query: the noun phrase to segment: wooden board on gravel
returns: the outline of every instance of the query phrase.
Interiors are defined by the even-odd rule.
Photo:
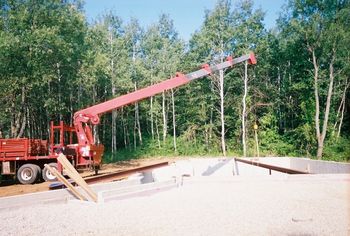
[[[19,184],[14,181],[5,181],[0,184],[0,197],[19,195],[30,193],[45,191],[49,190],[50,182],[43,182],[30,185],[25,185]],[[152,159],[140,159],[120,162],[107,164],[103,164],[99,174],[109,173],[112,172],[126,170],[134,168],[145,165],[149,165],[154,164],[160,161],[166,161],[169,159],[163,158],[154,158]],[[80,175],[86,177],[94,175],[94,171],[85,171]]]

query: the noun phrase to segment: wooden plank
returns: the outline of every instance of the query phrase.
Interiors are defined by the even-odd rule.
[[[81,200],[86,201],[84,200],[88,200],[83,196],[81,195],[69,181],[54,168],[51,167],[47,164],[45,164],[45,167],[48,168],[49,171],[56,176],[58,180],[62,182],[68,188],[69,188],[74,195]]]
[[[97,202],[97,196],[87,184],[75,169],[71,164],[66,158],[63,154],[58,158],[58,159],[64,168],[66,172],[76,183],[77,184],[83,188],[92,199],[93,201]]]
[[[79,174],[75,168],[73,166],[63,154],[59,154],[58,159],[57,157],[58,160],[62,165],[65,169],[67,174],[82,188],[86,191],[87,194],[91,197],[93,201],[97,202],[97,195],[90,187],[85,181]]]

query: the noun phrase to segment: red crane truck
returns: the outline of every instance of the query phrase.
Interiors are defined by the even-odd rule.
[[[74,127],[66,125],[61,121],[59,125],[55,125],[51,121],[50,130],[50,137],[49,142],[45,140],[24,138],[16,139],[0,139],[0,165],[1,175],[15,175],[20,183],[25,184],[32,184],[42,177],[46,181],[52,181],[56,179],[43,164],[48,164],[53,167],[61,170],[61,168],[57,163],[57,158],[59,153],[64,153],[76,168],[92,166],[97,171],[101,163],[104,147],[102,144],[96,143],[94,141],[91,125],[98,125],[100,122],[100,116],[115,109],[128,105],[163,92],[186,84],[193,80],[201,78],[219,70],[231,67],[236,64],[246,61],[250,64],[256,64],[255,54],[251,53],[237,58],[228,57],[224,62],[214,65],[205,64],[199,70],[186,74],[177,73],[175,77],[147,87],[90,107],[77,111],[74,115]]]

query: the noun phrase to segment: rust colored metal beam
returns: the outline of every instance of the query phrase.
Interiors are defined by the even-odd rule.
[[[111,173],[96,176],[84,178],[85,182],[89,184],[100,183],[107,182],[111,182],[117,180],[123,179],[135,173],[146,171],[165,166],[169,165],[169,162],[161,162],[155,164],[138,167],[122,171],[119,171]],[[66,186],[61,183],[54,183],[49,186],[50,191],[51,190],[58,189],[66,188],[64,187]],[[76,185],[74,181],[71,182],[72,185]]]
[[[242,159],[240,158],[234,158],[235,160],[236,161],[252,165],[264,168],[271,170],[272,170],[289,174],[311,174],[308,172],[306,172],[283,167],[271,165],[269,164],[260,163],[255,161]]]

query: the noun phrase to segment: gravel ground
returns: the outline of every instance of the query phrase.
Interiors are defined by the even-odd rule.
[[[204,177],[192,178],[185,182],[181,187],[145,196],[99,204],[72,201],[67,204],[55,205],[42,205],[2,211],[0,215],[1,235],[147,235],[263,235],[350,235],[350,194],[349,177],[329,179],[325,178],[289,176],[282,178],[248,178],[238,177],[222,178]]]

